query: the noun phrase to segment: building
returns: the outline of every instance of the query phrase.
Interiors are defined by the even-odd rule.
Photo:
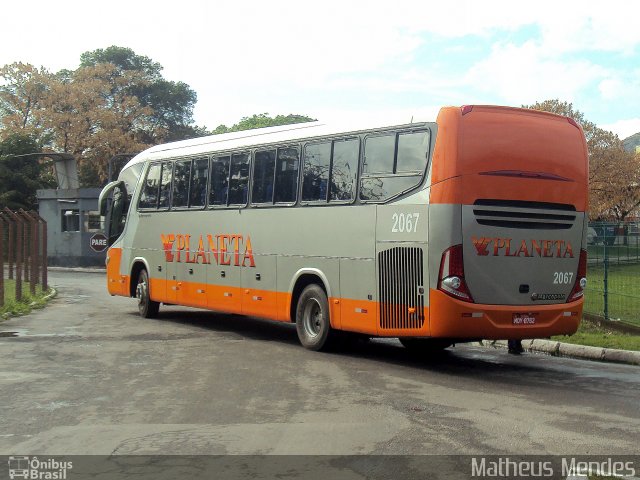
[[[100,252],[93,249],[91,245],[91,240],[94,235],[100,236],[104,232],[98,208],[98,199],[101,189],[97,188],[72,188],[70,189],[46,189],[37,191],[40,215],[47,223],[47,253],[49,265],[71,267],[104,266],[106,250]]]

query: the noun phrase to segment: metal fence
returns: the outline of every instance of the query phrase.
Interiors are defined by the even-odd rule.
[[[32,296],[36,294],[37,286],[40,285],[43,291],[48,289],[47,276],[47,224],[35,211],[28,212],[21,209],[14,212],[5,207],[0,213],[0,307],[5,306],[5,300],[14,299],[19,302],[23,300],[24,294],[27,287]]]
[[[640,325],[640,224],[636,222],[625,222],[621,223],[607,222],[590,222],[588,230],[587,240],[588,248],[588,267],[587,274],[588,282],[585,294],[585,313],[607,320],[618,321]]]

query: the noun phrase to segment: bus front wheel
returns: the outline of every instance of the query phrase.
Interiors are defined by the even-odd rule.
[[[152,300],[151,301],[150,295],[149,278],[146,270],[142,269],[139,274],[136,290],[136,296],[138,300],[138,307],[140,315],[145,318],[155,318],[158,314],[160,303]]]
[[[305,288],[298,299],[296,311],[296,327],[298,336],[301,343],[305,348],[316,351],[328,348],[335,333],[332,329],[330,323],[329,305],[326,293],[320,286],[313,284]]]

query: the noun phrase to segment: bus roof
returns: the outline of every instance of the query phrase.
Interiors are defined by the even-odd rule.
[[[123,170],[134,164],[150,160],[188,156],[226,151],[242,148],[250,148],[258,145],[283,143],[311,138],[353,133],[376,129],[411,127],[413,128],[427,125],[426,121],[414,121],[404,124],[391,124],[383,125],[379,123],[339,124],[331,124],[315,121],[288,125],[262,128],[207,136],[153,146],[137,155],[124,166]]]

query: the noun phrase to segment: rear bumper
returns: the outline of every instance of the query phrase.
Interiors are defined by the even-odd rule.
[[[549,337],[553,335],[572,334],[577,330],[582,314],[584,298],[570,303],[547,305],[512,306],[478,304],[465,302],[452,298],[438,290],[430,289],[430,333],[432,337],[483,339],[511,339],[542,338]],[[514,325],[514,314],[529,314],[535,318],[535,323]]]

